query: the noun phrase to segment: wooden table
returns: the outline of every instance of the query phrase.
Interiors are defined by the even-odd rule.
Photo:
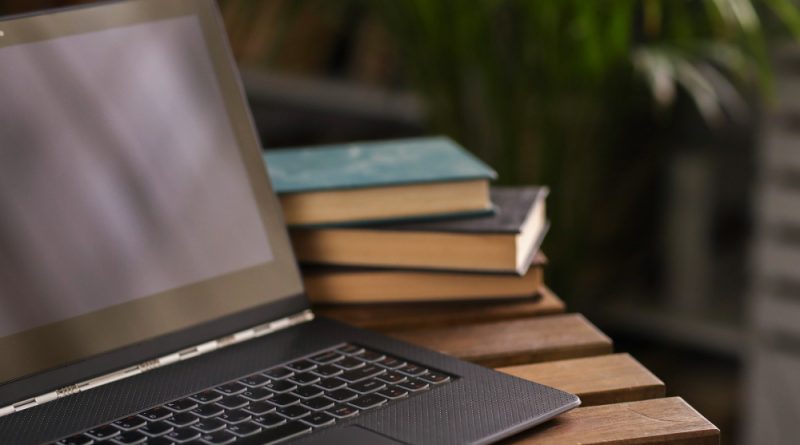
[[[436,303],[407,305],[331,306],[316,307],[317,313],[389,335],[527,379],[549,385],[579,395],[583,405],[538,427],[518,435],[506,442],[525,444],[661,444],[702,445],[719,443],[720,431],[680,397],[665,397],[665,384],[628,354],[613,353],[613,342],[580,314],[566,313],[564,303],[548,289],[542,289],[539,299],[511,302],[454,304]]]

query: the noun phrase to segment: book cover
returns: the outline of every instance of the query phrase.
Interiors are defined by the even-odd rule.
[[[447,137],[425,137],[372,142],[362,142],[343,144],[268,150],[263,155],[275,191],[280,194],[320,191],[336,189],[352,189],[437,182],[448,182],[496,178],[495,171]]]
[[[422,221],[405,221],[374,225],[363,229],[372,230],[397,231],[462,233],[509,233],[520,234],[524,225],[533,207],[539,202],[545,200],[550,191],[547,187],[531,186],[514,187],[492,186],[490,190],[491,201],[494,205],[493,211],[471,217],[453,218],[439,218]]]
[[[549,228],[545,208],[548,191],[546,187],[527,186],[523,187],[492,187],[490,194],[495,204],[495,213],[490,216],[431,220],[423,222],[410,222],[406,221],[362,226],[338,225],[323,227],[293,227],[290,233],[295,251],[300,262],[308,264],[320,264],[377,267],[398,267],[406,269],[469,270],[487,272],[513,272],[521,275],[527,271]]]

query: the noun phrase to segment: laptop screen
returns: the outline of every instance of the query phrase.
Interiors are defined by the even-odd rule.
[[[261,210],[253,185],[199,19],[193,15],[181,15],[0,47],[0,240],[0,358],[0,383],[183,328],[270,300],[263,274],[277,258],[264,219],[277,219]],[[249,291],[261,285],[261,294]]]

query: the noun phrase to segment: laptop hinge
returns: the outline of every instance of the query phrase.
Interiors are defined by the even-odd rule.
[[[144,373],[148,371],[202,355],[233,345],[313,320],[314,316],[312,310],[308,309],[299,313],[266,323],[213,340],[200,344],[154,359],[65,387],[0,408],[0,417],[8,415],[41,405],[46,403]]]

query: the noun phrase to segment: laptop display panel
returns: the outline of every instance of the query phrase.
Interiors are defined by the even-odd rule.
[[[189,329],[301,294],[302,286],[276,201],[260,159],[259,145],[213,3],[176,0],[122,2],[105,6],[102,15],[90,8],[0,22],[0,94],[4,98],[0,113],[0,357],[0,400],[6,383]],[[198,343],[205,338],[186,338],[182,341]],[[228,322],[232,330],[247,328]],[[132,361],[141,354],[126,354]]]

